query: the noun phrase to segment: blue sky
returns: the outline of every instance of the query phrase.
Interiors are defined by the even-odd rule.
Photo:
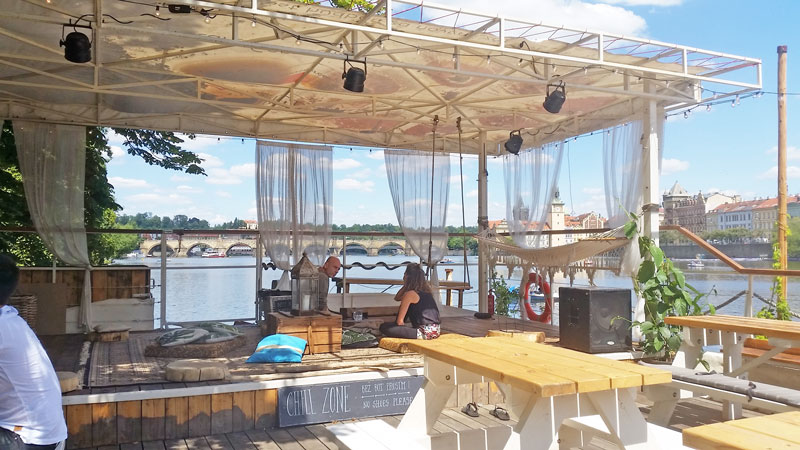
[[[707,0],[617,0],[595,1],[567,0],[519,0],[488,3],[476,0],[438,0],[443,4],[457,4],[464,8],[556,24],[607,31],[761,59],[763,63],[763,91],[777,91],[777,45],[788,45],[788,92],[800,92],[800,36],[795,23],[800,14],[800,2],[788,0],[766,2]],[[717,191],[741,195],[746,199],[777,195],[777,96],[768,94],[758,98],[743,99],[738,106],[717,105],[709,112],[699,108],[685,120],[682,116],[671,117],[666,124],[664,159],[660,185],[662,192],[677,181],[691,193]],[[185,214],[218,223],[238,218],[255,219],[254,141],[201,136],[185,146],[201,155],[208,177],[191,176],[152,167],[120,150],[118,140],[112,139],[115,155],[109,166],[109,177],[124,213],[151,212],[159,216]],[[371,223],[397,223],[389,193],[382,153],[378,150],[334,148],[334,224]],[[568,212],[580,213],[594,211],[605,215],[602,172],[602,137],[592,136],[569,142],[562,166],[559,187]],[[789,159],[787,172],[789,193],[800,193],[800,96],[788,96]],[[489,220],[504,218],[505,204],[501,161],[489,160]],[[477,158],[467,155],[464,160],[464,187],[467,225],[475,224],[477,212]],[[457,159],[453,157],[448,224],[461,225],[460,190]]]

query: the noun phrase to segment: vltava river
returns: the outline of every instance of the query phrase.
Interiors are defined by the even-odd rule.
[[[167,287],[167,317],[169,321],[221,320],[228,319],[253,318],[255,314],[256,270],[254,257],[202,258],[168,258]],[[687,282],[702,292],[712,292],[708,298],[712,304],[719,305],[741,291],[747,289],[747,277],[736,274],[718,260],[703,260],[704,267],[700,269],[688,269],[688,261],[674,261],[685,271]],[[469,272],[472,290],[466,292],[464,308],[477,310],[478,299],[477,288],[477,257],[468,257]],[[402,268],[392,271],[379,267],[369,271],[358,268],[348,270],[348,277],[402,279]],[[598,270],[594,279],[595,285],[603,287],[632,288],[631,279],[617,276],[610,272]],[[360,262],[364,264],[372,264],[381,261],[394,265],[406,261],[418,262],[418,258],[409,256],[387,256],[373,257],[357,255],[347,255],[347,263]],[[118,259],[117,264],[143,264],[152,268],[151,277],[156,285],[160,284],[160,258]],[[463,281],[463,257],[451,256],[455,264],[438,266],[440,280],[445,278],[445,269],[453,269],[453,280]],[[788,289],[790,306],[793,311],[800,312],[800,279],[790,279]],[[754,277],[754,292],[764,297],[770,298],[771,277]],[[718,312],[722,314],[743,315],[745,298],[741,297]],[[353,285],[350,292],[382,292],[386,287],[370,285]],[[263,272],[263,287],[270,287],[272,281],[280,277],[279,271],[267,270]],[[555,294],[560,286],[569,286],[569,280],[559,273],[552,288]],[[770,267],[770,261],[739,261],[748,267]],[[520,269],[516,269],[507,284],[518,287],[521,276]],[[574,286],[588,286],[588,280],[585,273],[578,273]],[[497,266],[498,275],[509,278],[505,266]],[[754,298],[753,303],[754,311],[758,311],[764,304]],[[156,302],[160,301],[160,288],[156,287],[153,291]],[[158,302],[155,309],[156,324],[161,313]],[[236,268],[213,269],[209,266],[236,266]],[[397,286],[385,291],[396,292]]]

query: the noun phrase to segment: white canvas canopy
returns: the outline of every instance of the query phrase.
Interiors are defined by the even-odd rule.
[[[668,43],[538,23],[535,18],[511,18],[415,1],[380,0],[369,12],[349,11],[331,6],[329,0],[314,5],[285,0],[242,0],[219,2],[193,0],[158,1],[142,0],[0,0],[0,113],[4,118],[74,125],[125,127],[366,147],[431,150],[433,124],[438,116],[436,151],[457,151],[457,117],[461,117],[463,152],[479,154],[479,224],[486,224],[485,155],[499,154],[510,131],[521,129],[527,148],[636,120],[642,120],[644,159],[655,163],[660,131],[658,125],[665,111],[761,89],[761,60]],[[66,61],[58,40],[73,31],[85,33],[92,42],[91,60],[83,64]],[[658,204],[658,165],[649,162],[642,170],[643,205]],[[350,65],[367,69],[364,92],[351,92],[342,88],[342,74]],[[550,84],[563,84],[567,99],[558,115],[545,111],[542,104]],[[654,235],[658,228],[658,208],[648,208],[643,231]],[[481,265],[480,310],[485,310],[485,266]],[[62,25],[77,22],[88,29]]]

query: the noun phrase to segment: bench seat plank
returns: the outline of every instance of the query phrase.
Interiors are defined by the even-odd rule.
[[[781,449],[800,448],[800,412],[789,412],[778,414],[755,417],[713,424],[690,428],[683,431],[683,443],[688,446],[700,449],[715,449],[719,448],[732,449],[743,449],[766,448]]]
[[[800,408],[800,392],[792,389],[731,377],[721,374],[704,373],[691,369],[673,366],[658,366],[640,362],[643,366],[659,367],[670,371],[674,379],[694,384],[716,388],[722,390],[750,396],[788,405],[794,407]]]
[[[665,318],[665,323],[673,325],[695,328],[736,332],[742,334],[749,334],[764,335],[771,337],[800,341],[800,324],[796,322],[765,319],[758,318],[720,315],[710,316],[678,316]]]

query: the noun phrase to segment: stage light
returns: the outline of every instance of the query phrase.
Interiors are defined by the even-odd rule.
[[[72,23],[62,25],[62,38],[59,42],[59,46],[65,47],[64,56],[68,61],[78,63],[85,63],[91,61],[91,43],[88,37],[84,34],[77,31],[76,27],[85,28],[91,30],[91,26],[73,24]],[[66,38],[63,37],[64,27],[68,26],[73,27],[74,31],[67,34]]]
[[[353,67],[350,60],[346,59],[344,62],[344,67],[342,77],[345,80],[343,86],[346,90],[353,92],[364,92],[364,85],[366,77],[366,61],[356,61],[363,64],[364,64],[364,69]],[[348,69],[346,64],[351,64],[351,67]]]
[[[518,154],[520,150],[523,143],[523,140],[521,136],[521,130],[517,130],[510,132],[510,138],[505,142],[504,146],[507,151],[512,154]]]
[[[543,103],[544,109],[549,112],[555,114],[560,111],[566,99],[565,90],[565,86],[563,80],[559,85],[551,84],[547,84],[547,95]],[[549,88],[555,88],[551,91]]]

